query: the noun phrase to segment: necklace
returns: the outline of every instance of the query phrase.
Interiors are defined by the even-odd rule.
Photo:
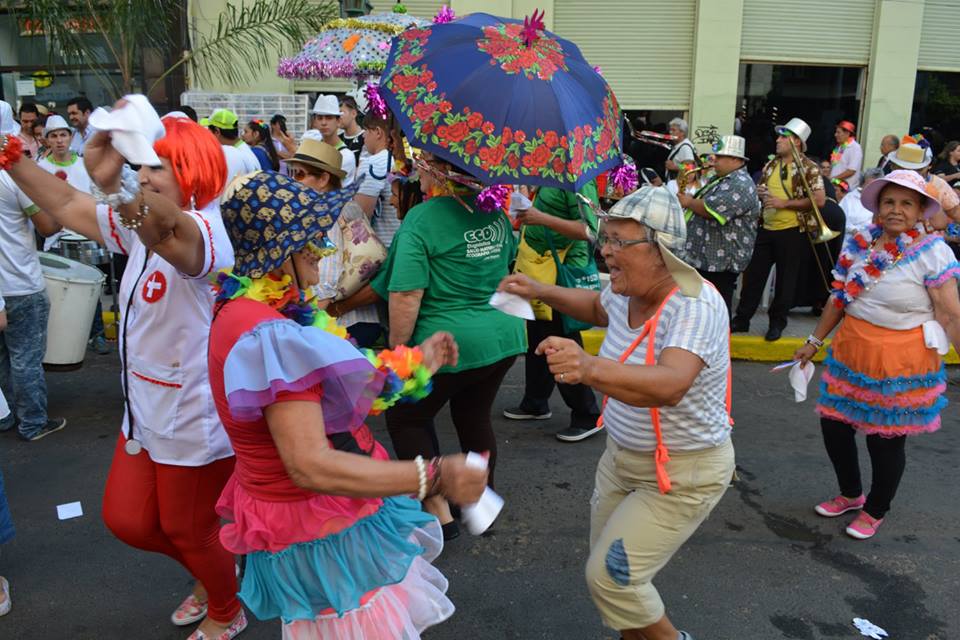
[[[895,267],[922,234],[922,226],[919,225],[899,235],[894,242],[880,243],[882,228],[878,225],[872,225],[851,236],[841,253],[833,273],[835,279],[832,284],[835,307],[843,309],[863,293],[873,288],[886,272]]]

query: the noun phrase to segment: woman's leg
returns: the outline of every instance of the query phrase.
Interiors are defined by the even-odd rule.
[[[492,426],[491,413],[492,405],[503,380],[516,358],[514,355],[492,364],[476,369],[457,373],[456,389],[450,399],[451,417],[457,431],[462,453],[489,451],[489,486],[494,487],[494,473],[497,456],[497,445]]]
[[[170,541],[161,527],[158,501],[156,465],[145,451],[135,456],[128,455],[123,448],[126,439],[121,435],[118,439],[106,484],[102,510],[103,522],[120,541],[139,549],[164,554],[187,566],[179,550]]]
[[[879,519],[885,516],[896,493],[905,468],[905,450],[906,436],[891,438],[885,438],[879,435],[869,435],[866,439],[872,467],[872,479],[871,488],[865,504],[864,509],[870,516]]]
[[[821,418],[821,429],[825,448],[832,463],[836,474],[842,496],[852,499],[862,496],[862,486],[855,435],[856,431],[851,425],[827,418]]]
[[[226,626],[239,614],[241,608],[237,593],[235,557],[221,546],[219,538],[220,519],[215,510],[216,503],[233,470],[234,458],[230,457],[198,467],[157,464],[159,518],[163,532],[180,553],[184,564],[193,576],[203,584],[208,596],[208,619]]]

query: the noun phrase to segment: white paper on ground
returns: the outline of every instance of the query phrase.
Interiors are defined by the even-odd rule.
[[[165,129],[160,118],[145,96],[137,94],[124,96],[127,104],[109,112],[99,106],[90,116],[89,122],[95,129],[110,131],[112,144],[119,153],[132,164],[154,166],[160,165],[160,160],[153,148],[153,143],[165,135]]]
[[[523,298],[519,296],[505,292],[495,292],[491,298],[489,304],[507,314],[529,320],[535,320],[533,309],[529,302]]]
[[[862,636],[872,638],[875,640],[881,640],[884,638],[888,637],[888,633],[883,629],[868,620],[859,618],[854,618],[853,621],[854,626],[859,630]]]
[[[77,501],[77,502],[66,503],[57,506],[58,520],[65,520],[83,516],[83,512],[81,502]]]
[[[804,401],[807,396],[807,390],[809,382],[814,377],[815,367],[812,362],[808,362],[807,366],[801,369],[801,363],[797,362],[789,371],[789,378],[791,386],[795,393],[795,401],[799,403]]]

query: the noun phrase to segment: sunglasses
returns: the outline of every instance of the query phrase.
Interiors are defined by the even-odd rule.
[[[302,181],[303,179],[313,175],[307,171],[303,169],[291,169],[291,177],[298,181]]]

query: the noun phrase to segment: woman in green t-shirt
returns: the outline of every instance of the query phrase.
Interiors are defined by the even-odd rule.
[[[441,327],[454,335],[459,348],[458,365],[441,369],[434,377],[432,394],[418,403],[397,405],[386,412],[386,422],[398,459],[439,455],[439,446],[433,419],[448,401],[462,451],[488,451],[491,487],[496,459],[496,441],[492,429],[491,408],[502,381],[517,355],[527,350],[523,320],[503,313],[488,304],[501,279],[507,274],[516,249],[510,221],[502,212],[490,213],[474,211],[475,193],[449,179],[458,169],[426,153],[419,173],[421,188],[428,200],[410,210],[393,240],[386,263],[370,285],[389,303],[390,345],[415,344]],[[446,501],[439,497],[426,500],[424,507],[440,519],[447,540],[459,533]]]

